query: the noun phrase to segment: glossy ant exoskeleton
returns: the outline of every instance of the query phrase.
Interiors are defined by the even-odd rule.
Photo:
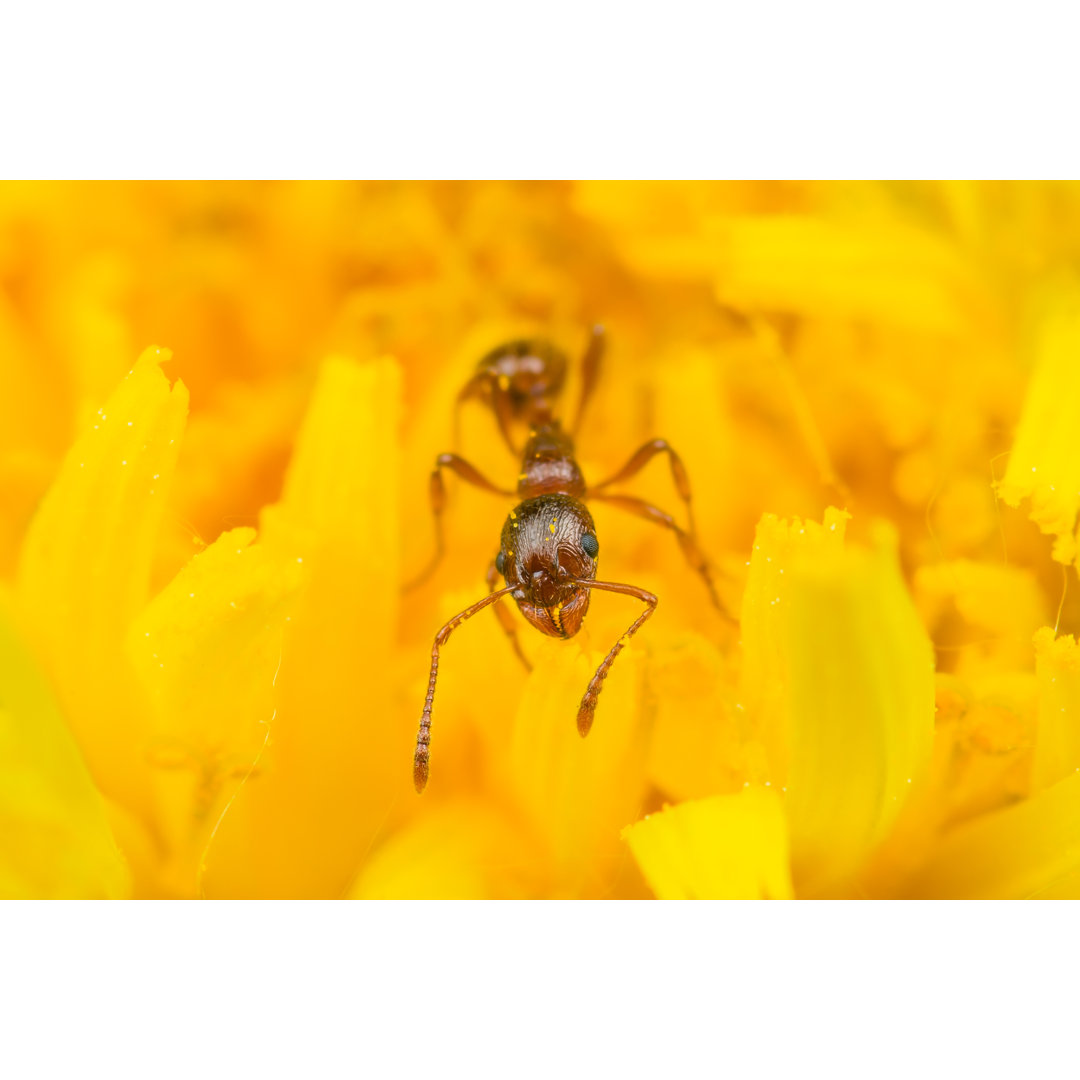
[[[457,404],[477,397],[491,406],[508,447],[523,457],[516,492],[497,487],[456,453],[439,454],[429,485],[436,532],[436,552],[429,566],[405,588],[414,588],[433,572],[444,552],[442,513],[446,504],[443,470],[449,470],[465,481],[496,494],[520,498],[502,528],[500,550],[487,571],[488,595],[451,619],[434,638],[428,688],[414,754],[414,784],[419,794],[428,781],[431,716],[441,648],[458,625],[491,604],[522,663],[531,667],[521,649],[511,614],[497,602],[510,594],[530,624],[548,635],[568,639],[578,632],[587,611],[592,589],[625,594],[647,605],[606,656],[587,687],[576,718],[580,735],[588,735],[604,680],[620,651],[656,609],[657,597],[636,586],[595,580],[599,547],[595,526],[584,500],[600,500],[672,529],[689,563],[703,577],[714,604],[721,608],[707,563],[695,539],[690,487],[683,461],[663,438],[642,445],[622,468],[599,485],[587,486],[574,456],[574,441],[597,378],[604,340],[602,327],[594,327],[583,360],[583,385],[573,428],[567,433],[554,415],[554,405],[565,380],[567,362],[564,354],[545,341],[525,340],[508,343],[488,353],[459,395]],[[668,513],[636,497],[607,493],[606,488],[635,476],[656,454],[667,453],[677,492],[686,505],[690,526],[684,531]],[[523,452],[514,445],[513,424],[525,423],[530,431]],[[504,588],[495,588],[500,573],[506,579]]]

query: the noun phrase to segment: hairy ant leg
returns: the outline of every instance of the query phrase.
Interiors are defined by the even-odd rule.
[[[596,324],[593,328],[582,361],[582,386],[575,420],[570,433],[575,436],[580,430],[586,408],[597,383],[601,361],[605,348],[605,330],[602,324]]]
[[[668,528],[674,532],[685,557],[690,566],[703,578],[715,607],[723,613],[725,610],[718,597],[708,563],[694,536],[680,527],[675,521],[672,516],[659,508],[637,497],[602,493],[590,492],[589,497],[607,503]]]
[[[665,439],[654,439],[646,443],[638,449],[624,466],[608,479],[594,486],[587,491],[586,498],[591,497],[602,489],[629,479],[640,472],[657,454],[668,453],[673,482],[680,497],[686,506],[688,516],[689,534],[695,534],[691,489],[688,474],[682,459]]]
[[[430,478],[430,500],[435,523],[436,551],[429,563],[418,575],[403,586],[403,591],[409,591],[424,583],[436,569],[445,552],[445,542],[442,516],[446,503],[446,492],[441,470],[448,469],[466,482],[497,495],[512,496],[513,491],[495,486],[473,466],[456,454],[446,453],[439,455]]]
[[[581,703],[577,717],[577,725],[580,736],[585,737],[591,728],[599,695],[609,671],[618,655],[637,631],[655,611],[658,601],[656,596],[639,587],[616,583],[600,582],[593,580],[580,580],[576,583],[591,588],[632,596],[646,604],[646,608],[618,640],[602,662],[588,686]]]
[[[493,609],[504,631],[508,637],[515,653],[525,667],[527,671],[532,672],[532,666],[522,650],[517,632],[517,627],[511,614],[504,605],[496,604]],[[486,577],[486,582],[490,591],[495,591],[498,575],[497,562],[494,558],[489,565]]]
[[[427,784],[430,765],[430,739],[431,715],[438,670],[440,649],[449,639],[453,631],[458,625],[511,592],[511,587],[507,586],[488,595],[451,619],[437,634],[433,643],[428,689],[418,732],[414,757],[413,779],[417,793],[421,793]]]

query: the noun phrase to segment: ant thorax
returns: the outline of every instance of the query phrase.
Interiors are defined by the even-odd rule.
[[[580,499],[584,496],[586,488],[584,478],[575,459],[573,441],[556,421],[531,431],[523,454],[522,465],[518,478],[518,494],[526,498],[551,493],[560,493]]]
[[[577,632],[588,609],[590,592],[582,582],[595,580],[597,544],[593,519],[583,503],[571,496],[563,494],[545,494],[524,501],[511,511],[502,530],[499,566],[522,613],[536,627],[551,636],[569,638]]]

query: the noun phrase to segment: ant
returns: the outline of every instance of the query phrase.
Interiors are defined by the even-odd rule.
[[[439,454],[430,479],[430,499],[435,523],[436,551],[429,565],[404,588],[413,589],[433,573],[445,551],[442,516],[446,500],[443,470],[449,470],[463,480],[492,493],[521,499],[503,525],[500,547],[487,572],[488,595],[454,617],[437,634],[433,643],[429,682],[414,754],[413,779],[418,794],[428,782],[431,717],[441,648],[460,624],[491,604],[519,659],[532,670],[518,642],[513,616],[497,601],[511,595],[528,622],[547,635],[567,639],[579,632],[594,589],[639,599],[646,607],[610,650],[588,685],[577,713],[577,729],[583,738],[591,728],[601,687],[619,653],[656,609],[658,597],[636,586],[596,580],[599,543],[586,500],[601,500],[672,530],[688,562],[703,578],[715,606],[722,610],[706,560],[695,537],[689,479],[681,458],[664,438],[651,440],[641,446],[621,469],[600,484],[588,487],[574,456],[574,441],[597,380],[605,340],[603,326],[593,327],[582,361],[582,389],[573,426],[568,433],[554,414],[554,404],[562,389],[568,366],[565,354],[544,340],[518,340],[499,346],[485,356],[458,396],[454,419],[465,401],[478,398],[491,407],[508,448],[522,459],[516,492],[497,487],[456,453]],[[654,456],[667,453],[675,487],[687,510],[689,527],[685,530],[665,511],[636,497],[608,493],[606,489],[637,474]],[[522,451],[514,444],[513,424],[526,423],[530,433]],[[505,586],[496,590],[498,574],[504,576]]]

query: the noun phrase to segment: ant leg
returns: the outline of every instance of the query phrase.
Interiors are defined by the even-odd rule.
[[[491,405],[503,438],[511,452],[516,458],[520,458],[521,452],[514,444],[511,429],[512,410],[507,387],[502,385],[500,378],[486,369],[474,375],[465,385],[459,393],[455,403],[453,435],[455,449],[461,445],[460,412],[462,404],[469,400],[483,400],[483,389],[489,387],[491,398]]]
[[[461,446],[461,408],[466,401],[481,398],[481,389],[486,379],[486,373],[482,372],[471,377],[458,393],[453,410],[453,421],[452,438],[454,450],[457,451]]]
[[[517,633],[517,628],[510,612],[501,604],[496,604],[493,610],[510,641],[514,652],[525,667],[527,671],[532,672],[532,666],[522,650]],[[490,591],[494,591],[497,582],[498,572],[494,558],[489,565],[486,577],[486,582]]]
[[[589,490],[587,497],[603,488],[626,480],[637,474],[652,458],[661,453],[668,453],[673,482],[680,497],[685,503],[687,510],[690,534],[695,533],[691,490],[688,475],[682,459],[665,439],[654,439],[641,446],[624,466],[612,476]]]
[[[477,469],[456,454],[445,453],[438,456],[435,467],[430,478],[430,500],[435,523],[436,551],[429,563],[418,575],[403,586],[403,591],[410,591],[425,582],[436,569],[444,554],[445,546],[442,516],[446,502],[446,492],[442,474],[442,469],[449,469],[464,481],[498,495],[511,497],[515,496],[516,492],[499,488],[486,479]]]
[[[685,557],[690,565],[703,578],[715,607],[723,613],[725,610],[718,597],[708,563],[693,534],[683,530],[668,513],[637,497],[590,492],[588,497],[605,502],[668,528],[674,532]]]
[[[658,602],[657,597],[638,587],[623,584],[593,581],[580,580],[576,583],[592,588],[628,595],[640,600],[648,606],[619,639],[605,658],[590,682],[582,700],[577,717],[577,725],[580,736],[585,737],[589,732],[592,725],[599,695],[606,677],[616,658],[635,633],[654,612]]]
[[[605,346],[605,329],[600,323],[593,327],[582,361],[583,383],[576,416],[571,432],[575,437],[579,431],[587,405],[595,388],[599,373],[600,364]]]
[[[418,732],[414,757],[413,776],[415,788],[418,794],[423,792],[429,776],[429,755],[431,715],[438,670],[440,647],[445,645],[454,630],[458,625],[486,607],[496,602],[511,591],[511,587],[505,587],[488,595],[451,619],[437,634],[433,643],[428,689]]]
[[[520,460],[522,453],[522,449],[515,446],[511,431],[511,422],[512,414],[510,393],[497,381],[492,390],[492,403],[500,431],[511,453],[516,459]]]

